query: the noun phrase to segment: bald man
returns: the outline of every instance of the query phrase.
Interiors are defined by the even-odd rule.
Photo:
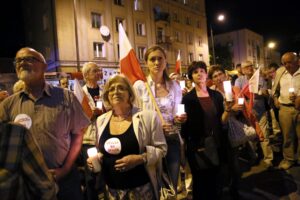
[[[300,141],[300,123],[296,116],[299,115],[299,111],[295,107],[295,102],[296,98],[300,96],[300,76],[299,57],[295,53],[291,52],[287,52],[282,56],[281,60],[284,67],[279,68],[276,72],[276,74],[272,91],[274,102],[277,108],[279,108],[279,122],[282,130],[283,138],[283,159],[279,165],[279,168],[284,170],[288,169],[298,162],[299,165],[300,161],[300,144],[296,144]]]
[[[80,151],[83,137],[83,129],[88,125],[89,121],[83,111],[81,105],[73,93],[67,90],[58,87],[54,87],[46,83],[44,76],[47,66],[45,59],[42,54],[31,48],[27,47],[19,50],[16,55],[14,62],[18,78],[24,82],[25,86],[24,90],[9,97],[2,101],[0,105],[0,121],[13,121],[23,125],[31,131],[39,147],[42,152],[48,168],[59,186],[59,191],[57,195],[58,199],[69,199],[82,200],[80,184],[80,178],[76,168],[74,167],[74,163]]]

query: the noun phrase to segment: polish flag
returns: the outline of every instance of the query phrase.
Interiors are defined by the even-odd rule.
[[[260,72],[260,68],[258,68],[254,73],[252,77],[249,80],[249,90],[251,93],[255,93],[257,94],[259,90],[259,82]]]
[[[74,81],[74,93],[78,100],[80,102],[85,113],[89,118],[91,118],[93,114],[91,107],[89,106],[89,102],[88,98],[84,92],[78,80],[76,78]]]
[[[133,49],[125,32],[121,23],[119,25],[119,43],[120,67],[121,73],[122,73],[130,80],[133,85],[135,81],[140,80],[146,81],[146,79],[144,74],[140,66],[139,62]]]
[[[175,73],[180,74],[181,74],[181,61],[180,50],[178,50],[178,52],[175,68]]]

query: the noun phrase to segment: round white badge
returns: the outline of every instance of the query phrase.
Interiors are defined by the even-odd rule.
[[[26,114],[18,114],[15,119],[14,122],[20,124],[24,126],[28,129],[30,129],[31,125],[32,125],[32,121],[30,117]]]
[[[110,154],[116,155],[120,153],[121,151],[121,143],[119,139],[117,138],[112,138],[108,139],[105,143],[104,146],[105,151],[109,153]]]

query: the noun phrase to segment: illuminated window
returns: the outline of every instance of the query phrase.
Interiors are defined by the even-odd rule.
[[[137,35],[141,36],[145,36],[146,35],[145,24],[146,23],[142,23],[138,22],[137,24],[136,22],[136,27]]]
[[[94,42],[93,44],[94,56],[95,58],[99,58],[103,57],[101,58],[105,57],[105,53],[104,44],[99,42]]]
[[[146,50],[146,47],[142,46],[138,46],[137,48],[138,58],[140,60],[144,60],[144,54]]]

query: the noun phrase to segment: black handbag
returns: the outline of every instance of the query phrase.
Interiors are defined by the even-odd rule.
[[[204,146],[200,148],[196,148],[195,152],[194,153],[196,163],[198,168],[201,169],[206,169],[218,166],[219,164],[218,146],[217,145],[214,137],[211,135],[209,136],[205,137],[204,142]]]

